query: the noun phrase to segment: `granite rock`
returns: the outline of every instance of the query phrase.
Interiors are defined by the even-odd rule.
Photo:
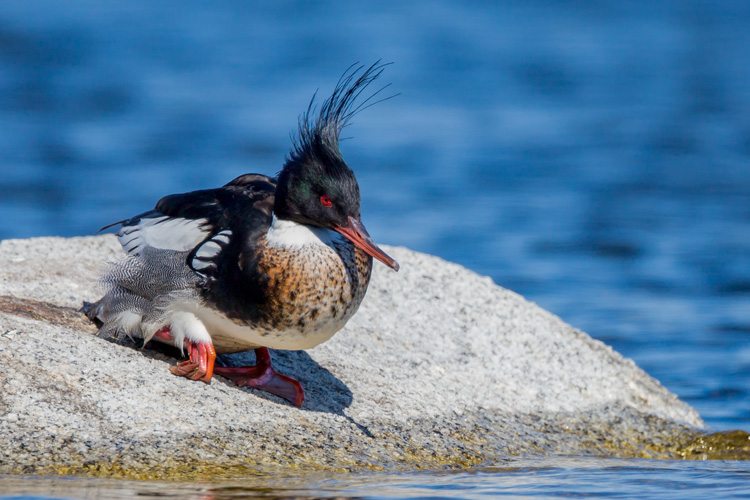
[[[269,394],[240,388],[217,376],[209,385],[173,376],[167,369],[178,361],[170,352],[114,343],[96,336],[96,329],[78,311],[83,301],[99,299],[97,280],[107,263],[123,256],[115,237],[41,238],[0,242],[0,474],[21,472],[142,477],[234,474],[249,470],[390,470],[490,465],[514,456],[562,454],[671,458],[704,433],[700,416],[628,359],[527,300],[458,265],[402,248],[384,247],[402,266],[398,274],[376,263],[368,294],[357,315],[330,341],[305,352],[273,352],[276,369],[301,381],[306,391],[306,403],[300,410]],[[252,352],[222,358],[227,364],[251,363]]]

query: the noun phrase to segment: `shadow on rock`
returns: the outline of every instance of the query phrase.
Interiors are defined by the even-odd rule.
[[[352,404],[353,396],[351,390],[328,370],[320,365],[306,351],[289,351],[271,350],[274,368],[281,373],[296,379],[302,384],[305,392],[305,403],[301,410],[336,414],[349,418],[343,411]],[[121,345],[141,350],[144,356],[173,364],[179,363],[185,357],[178,348],[159,342],[151,342],[144,346],[140,342],[126,338],[114,340],[105,337],[105,339]],[[218,355],[217,366],[252,366],[256,363],[254,351],[246,351],[242,353]],[[260,390],[245,387],[241,389],[262,398],[285,405],[289,403],[278,397]],[[235,387],[234,383],[218,375],[214,380]],[[165,369],[165,376],[171,376]],[[368,434],[370,433],[354,422]]]
[[[305,392],[305,402],[302,410],[339,414],[344,415],[343,410],[351,405],[353,398],[351,390],[328,370],[320,365],[305,351],[287,351],[271,350],[274,368],[279,372],[296,379],[302,384]],[[255,364],[255,356],[253,350],[240,353],[219,356],[217,361],[226,366],[247,366]],[[247,389],[260,396],[275,401],[281,401],[279,398],[264,392],[251,389]]]

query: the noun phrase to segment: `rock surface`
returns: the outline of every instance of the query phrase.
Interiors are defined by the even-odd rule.
[[[402,248],[386,248],[403,266],[398,274],[377,263],[368,294],[356,317],[329,342],[305,352],[274,352],[276,368],[302,382],[308,399],[300,410],[273,396],[250,389],[240,389],[218,376],[209,385],[173,376],[167,368],[178,361],[165,353],[121,345],[97,337],[95,329],[77,310],[83,301],[99,299],[96,282],[106,263],[123,255],[113,235],[81,238],[41,238],[0,242],[0,473],[71,473],[139,477],[283,469],[332,470],[439,468],[486,464],[521,454],[573,454],[670,458],[703,433],[699,415],[626,358],[523,298],[458,265]],[[235,364],[252,361],[252,353],[224,358]]]

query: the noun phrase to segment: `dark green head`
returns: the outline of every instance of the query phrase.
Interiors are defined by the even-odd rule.
[[[395,269],[399,266],[372,243],[360,221],[360,196],[358,184],[354,174],[344,161],[339,148],[340,133],[354,115],[374,103],[367,103],[387,86],[380,89],[356,106],[355,102],[360,95],[382,72],[385,65],[376,63],[365,70],[363,66],[349,68],[340,79],[333,93],[323,104],[315,118],[314,97],[307,110],[300,119],[298,135],[293,140],[293,147],[278,177],[274,205],[274,213],[277,218],[338,231],[373,256]]]
[[[274,211],[278,218],[330,229],[336,224],[345,224],[348,216],[360,218],[360,196],[358,184],[354,174],[341,157],[336,137],[322,134],[317,134],[304,143],[303,149],[296,147],[292,152],[284,168],[279,174],[275,198]]]

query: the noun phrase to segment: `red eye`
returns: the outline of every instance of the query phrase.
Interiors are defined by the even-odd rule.
[[[320,200],[323,206],[327,207],[331,207],[332,205],[332,201],[328,197],[324,195],[325,196],[321,196]]]

